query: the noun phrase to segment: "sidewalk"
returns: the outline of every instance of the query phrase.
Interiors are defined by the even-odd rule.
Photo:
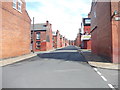
[[[4,59],[0,61],[0,66],[4,66],[7,65],[21,61],[25,60],[26,59],[31,58],[35,56],[36,56],[38,55],[34,53],[30,53],[30,54],[20,56],[12,58]]]
[[[87,50],[83,49],[85,50],[79,49],[78,52],[79,50],[80,54],[82,54],[91,66],[100,68],[109,69],[116,70],[120,70],[120,64],[115,64],[110,62],[106,59],[104,58],[91,53],[91,50]]]
[[[32,53],[25,55],[20,56],[12,58],[4,59],[0,61],[0,66],[3,66],[15,63],[20,61],[24,61],[23,60],[31,58],[37,56],[37,54],[44,53],[48,53],[54,51],[58,49],[61,49],[65,47],[63,47],[61,48],[54,49],[47,51],[43,51]]]

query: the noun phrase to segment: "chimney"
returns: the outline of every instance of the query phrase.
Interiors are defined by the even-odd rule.
[[[90,18],[90,12],[88,15],[88,18]]]
[[[48,27],[49,22],[47,19],[46,24]]]
[[[52,24],[50,24],[51,29],[52,28]]]

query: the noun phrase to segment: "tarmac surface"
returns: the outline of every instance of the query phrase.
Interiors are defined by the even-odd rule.
[[[88,62],[83,55],[78,52],[78,48],[77,48],[73,46],[68,46],[68,47],[60,49],[58,49],[54,51],[45,53],[41,53],[36,56],[32,58],[9,65],[2,67],[2,87],[5,88],[117,88],[118,86],[118,71],[116,70],[111,71],[104,69],[95,68],[91,67]],[[99,75],[98,73],[99,71]],[[106,73],[107,71],[107,75]],[[108,74],[109,72],[109,76]]]

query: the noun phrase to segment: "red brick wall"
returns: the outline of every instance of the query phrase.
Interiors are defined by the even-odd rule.
[[[63,38],[60,38],[60,47],[63,47]]]
[[[83,41],[84,45],[83,49],[91,49],[91,40],[85,40]]]
[[[2,39],[1,41],[2,37],[2,14],[0,14],[0,59],[2,56]],[[2,12],[2,7],[1,9],[2,3],[0,1],[0,12]]]
[[[91,29],[90,31],[90,26],[84,26],[84,32],[89,33],[90,33]]]
[[[120,40],[119,34],[120,36],[120,30],[119,32],[120,28],[119,30],[120,26],[120,25],[118,25],[120,22],[120,21],[115,21],[113,17],[112,24],[112,49],[113,53],[112,51],[113,56],[112,54],[113,58],[113,62],[115,63],[119,63],[118,62],[120,63],[120,54],[119,55],[120,51],[120,42],[117,40]],[[118,12],[118,8],[119,8],[120,8],[120,3],[116,2],[112,2],[111,5],[111,16],[113,14],[116,9]],[[119,13],[120,13],[120,9],[119,9]],[[115,18],[117,16],[116,14]]]
[[[57,38],[58,37],[54,36],[53,35],[54,41],[53,40],[54,48],[57,48]]]
[[[46,51],[47,50],[46,37],[46,31],[37,31],[35,32],[34,33],[34,40],[35,40],[33,45],[35,45],[33,47],[35,52],[40,51]],[[36,49],[36,41],[41,41],[41,49]],[[40,32],[40,37],[41,39],[40,40],[36,40],[36,33],[39,32]]]
[[[91,16],[91,29],[92,29],[96,26],[98,27],[92,31],[92,52],[96,54],[104,56],[108,58],[111,58],[112,56],[112,37],[111,26],[110,15],[111,17],[110,8],[110,3],[108,2],[99,2],[94,6],[92,7]],[[96,17],[95,19],[94,12],[96,12]]]
[[[50,50],[54,49],[53,48],[53,42],[52,37],[53,39],[52,30],[52,25],[48,22],[47,26],[48,28],[47,33],[46,31],[46,35],[48,35],[50,40],[51,41],[47,42],[47,48],[45,49]]]
[[[52,36],[52,25],[47,20],[46,25],[47,25],[47,30],[46,31],[35,31],[34,38],[35,41],[34,44],[33,44],[34,46],[33,47],[34,47],[34,51],[48,51],[48,50],[52,50],[53,49],[53,40],[52,40],[53,39],[53,36]],[[42,47],[40,49],[36,49],[36,41],[41,41],[40,45],[41,44],[40,46]],[[36,40],[36,32],[40,32],[40,40]],[[48,41],[47,39],[49,39]],[[49,38],[48,38],[49,37]]]
[[[57,48],[60,48],[60,34],[58,30],[57,33]]]
[[[63,47],[65,47],[65,37],[63,37]]]
[[[120,22],[119,20],[118,27],[119,25],[118,30],[118,61],[120,64]],[[118,8],[119,14],[120,12],[120,0],[119,3]]]
[[[2,51],[1,49],[2,53],[2,57],[0,57],[1,58],[6,58],[18,56],[25,54],[31,53],[30,52],[30,32],[31,34],[30,29],[30,23],[31,21],[26,11],[26,5],[23,1],[22,8],[22,13],[18,12],[17,10],[13,9],[12,4],[12,2],[2,2],[2,13],[1,11],[2,15]]]
[[[81,41],[81,36],[82,35],[78,34],[76,40],[76,46],[80,47]]]
[[[92,49],[93,53],[111,58],[112,62],[115,63],[120,63],[120,42],[119,39],[120,41],[119,33],[120,35],[119,29],[120,31],[120,21],[115,21],[114,19],[117,15],[113,17],[112,21],[111,18],[111,17],[116,9],[118,11],[120,12],[120,1],[118,5],[118,2],[111,2],[113,3],[107,2],[100,2],[102,3],[97,3],[92,9],[91,15],[92,21],[91,29],[93,29],[96,25],[97,27],[92,33]],[[94,17],[93,12],[96,11],[97,16],[96,20]],[[104,13],[103,11],[104,9]]]
[[[91,40],[89,40],[87,44],[88,44],[88,45],[87,49],[91,49]]]

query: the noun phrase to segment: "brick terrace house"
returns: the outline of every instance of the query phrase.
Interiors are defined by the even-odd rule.
[[[63,37],[64,36],[60,35],[60,47],[64,47],[64,44]]]
[[[53,49],[53,42],[52,38],[53,40],[52,31],[52,24],[49,23],[49,21],[46,21],[46,23],[35,24],[31,26],[32,40],[32,44],[33,50],[34,52],[41,51],[45,51]]]
[[[92,42],[92,52],[98,55],[104,56],[104,57],[108,58],[108,60],[112,61],[114,63],[120,63],[120,36],[119,38],[120,34],[120,1],[118,0],[118,2],[99,2],[99,0],[96,2],[92,2],[91,13],[90,12],[91,20],[91,26]]]
[[[65,46],[69,46],[69,40],[65,38]]]
[[[5,58],[7,58],[14,57],[26,54],[29,54],[31,52],[30,49],[30,32],[31,34],[30,28],[31,20],[26,10],[26,4],[24,0],[14,0],[11,2],[4,2],[4,0],[0,0],[0,15],[2,14],[2,16],[0,16],[0,21],[1,23],[2,21],[2,25],[0,25],[0,30],[1,28],[0,32],[2,35],[0,45],[0,51],[2,52],[2,56],[1,54],[0,58],[4,59]]]
[[[65,47],[65,37],[63,37],[63,47]]]
[[[84,33],[83,34],[81,37],[81,48],[84,49],[91,49],[91,37],[90,33],[91,29],[90,31],[91,27],[90,28],[91,24],[91,19],[89,18],[83,18],[83,20],[81,24],[81,28]]]
[[[60,40],[60,33],[58,29],[57,31],[53,36],[54,48],[60,48],[61,47]]]
[[[82,33],[81,35],[81,29],[79,29],[79,33],[78,33],[76,38],[75,41],[75,45],[79,47],[81,46],[81,37]]]

